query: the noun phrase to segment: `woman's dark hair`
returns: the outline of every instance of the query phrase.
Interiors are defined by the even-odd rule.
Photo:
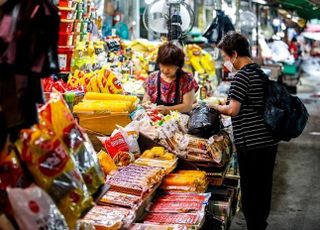
[[[246,37],[240,34],[233,31],[230,31],[225,35],[219,43],[218,46],[218,48],[222,50],[227,54],[230,56],[232,56],[233,52],[236,51],[238,55],[238,56],[243,57],[247,56],[251,58],[249,42]]]
[[[180,67],[178,68],[182,68],[184,65],[184,61],[185,55],[182,49],[177,46],[169,42],[164,44],[159,47],[158,53],[156,61],[159,66],[159,64],[168,65],[174,65]]]

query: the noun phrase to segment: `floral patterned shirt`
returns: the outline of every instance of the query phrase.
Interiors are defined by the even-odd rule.
[[[192,74],[184,72],[181,76],[180,79],[180,95],[179,104],[183,102],[183,96],[187,93],[194,89],[196,93],[199,88],[199,87],[197,83],[193,77]],[[174,103],[175,99],[176,89],[176,82],[175,80],[170,83],[167,82],[161,78],[161,100],[165,103]],[[159,70],[155,72],[151,73],[144,83],[144,87],[146,92],[150,97],[152,103],[156,103],[158,94],[157,89],[157,83]]]

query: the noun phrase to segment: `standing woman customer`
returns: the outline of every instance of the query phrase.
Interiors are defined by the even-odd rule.
[[[263,90],[265,82],[263,77],[263,73],[259,66],[253,62],[251,58],[248,40],[241,34],[234,32],[230,32],[223,37],[218,46],[221,51],[225,62],[224,64],[227,69],[232,72],[237,71],[231,85],[226,105],[211,105],[223,114],[231,116],[235,143],[237,149],[240,174],[240,180],[242,197],[241,198],[242,208],[247,224],[247,230],[264,230],[267,226],[267,219],[269,215],[271,203],[273,173],[278,144],[278,142],[266,128],[261,111],[264,106],[264,95]]]

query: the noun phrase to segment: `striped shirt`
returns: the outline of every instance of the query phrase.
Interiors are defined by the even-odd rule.
[[[236,147],[242,149],[253,149],[276,145],[279,141],[273,137],[266,127],[261,111],[264,105],[263,92],[263,88],[264,82],[260,67],[254,63],[245,66],[237,73],[232,81],[228,97],[228,100],[233,99],[241,103],[241,108],[239,114],[236,116],[231,118],[232,122],[234,138]]]

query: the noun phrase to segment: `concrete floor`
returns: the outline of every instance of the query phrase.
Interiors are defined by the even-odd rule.
[[[310,114],[310,117],[306,128],[300,137],[287,143],[280,143],[274,175],[272,209],[268,221],[269,223],[268,230],[320,230],[320,100],[311,96],[320,90],[320,76],[305,76],[301,78],[302,84],[298,89],[298,94],[303,100]],[[246,230],[246,225],[243,215],[241,211],[233,220],[229,230]]]

